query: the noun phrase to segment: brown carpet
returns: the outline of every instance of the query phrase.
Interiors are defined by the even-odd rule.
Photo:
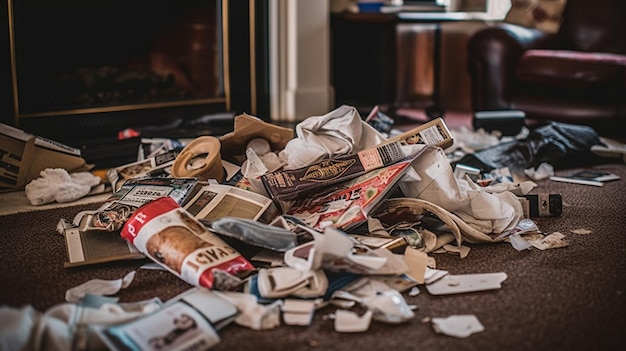
[[[330,306],[317,312],[310,327],[281,326],[271,331],[254,331],[232,324],[220,331],[221,341],[215,350],[532,350],[626,350],[626,279],[626,208],[626,166],[619,164],[594,166],[620,175],[622,180],[611,182],[599,187],[542,181],[534,192],[562,193],[564,203],[563,216],[556,218],[541,218],[537,221],[541,229],[547,233],[558,231],[567,235],[569,247],[544,251],[535,249],[518,252],[507,243],[480,245],[473,245],[468,257],[461,259],[457,255],[436,254],[437,266],[453,274],[503,272],[509,276],[500,290],[444,296],[432,296],[422,287],[419,296],[405,298],[409,303],[417,305],[416,317],[408,323],[395,325],[373,322],[368,332],[355,334],[336,333],[332,321],[326,317],[334,310]],[[93,205],[82,206],[0,216],[2,243],[0,247],[0,303],[18,307],[29,304],[41,311],[64,301],[65,290],[91,279],[116,279],[139,266],[140,262],[129,262],[112,265],[66,269],[62,267],[66,257],[62,237],[54,231],[59,218],[71,219],[79,210],[98,207]],[[140,270],[131,286],[119,294],[121,301],[133,301],[159,296],[165,301],[190,287],[166,271]],[[437,334],[429,323],[421,322],[428,317],[445,317],[455,314],[475,314],[485,327],[485,331],[463,339]],[[569,230],[588,228],[593,232],[587,235],[573,234]],[[559,176],[569,172],[558,171]]]

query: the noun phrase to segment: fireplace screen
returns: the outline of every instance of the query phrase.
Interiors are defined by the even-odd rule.
[[[223,33],[220,0],[95,0],[91,1],[59,0],[55,1],[35,0],[10,1],[13,23],[13,41],[14,99],[18,116],[64,115],[83,112],[93,109],[114,109],[208,103],[223,104],[226,100],[223,64]]]

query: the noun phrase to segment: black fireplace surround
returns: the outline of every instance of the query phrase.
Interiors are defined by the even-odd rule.
[[[6,26],[2,33],[2,71],[4,90],[11,93],[3,96],[0,122],[76,147],[90,141],[117,137],[119,131],[129,128],[146,128],[177,126],[177,134],[172,131],[172,137],[192,136],[196,133],[210,133],[212,128],[190,128],[187,135],[179,135],[186,124],[195,125],[206,116],[225,112],[254,114],[263,119],[269,119],[268,42],[267,24],[268,12],[266,1],[240,2],[233,0],[106,0],[84,1],[7,0],[0,14]],[[229,128],[232,123],[221,121],[214,131],[220,133]],[[161,135],[168,137],[166,129]]]

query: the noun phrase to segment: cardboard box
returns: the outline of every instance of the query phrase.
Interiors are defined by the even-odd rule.
[[[16,128],[0,123],[0,188],[17,189],[23,188],[31,181],[41,176],[40,172],[48,168],[61,168],[71,172],[87,171],[93,168],[93,165],[89,165],[81,156],[80,150],[51,140],[33,135]]]

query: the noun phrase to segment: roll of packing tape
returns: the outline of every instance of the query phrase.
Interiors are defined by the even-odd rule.
[[[221,158],[221,144],[218,138],[210,136],[202,136],[193,140],[186,145],[174,161],[172,168],[172,176],[182,178],[188,177],[197,178],[201,180],[215,179],[220,183],[225,180],[226,172],[223,166]]]

